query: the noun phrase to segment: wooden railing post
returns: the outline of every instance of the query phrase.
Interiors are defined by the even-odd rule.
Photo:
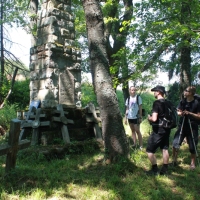
[[[12,149],[7,153],[6,164],[6,173],[10,171],[13,167],[14,169],[16,164],[16,160],[18,149],[18,143],[20,131],[20,127],[21,121],[17,119],[13,119],[11,120],[10,129],[8,143],[8,145],[12,147]]]

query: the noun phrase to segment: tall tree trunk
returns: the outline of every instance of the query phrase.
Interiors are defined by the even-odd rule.
[[[109,71],[109,65],[108,58],[106,50],[106,45],[104,35],[104,28],[103,17],[100,5],[98,0],[82,0],[84,10],[86,19],[87,32],[88,40],[89,52],[91,68],[92,78],[95,91],[100,109],[100,115],[102,122],[102,130],[107,158],[111,161],[120,155],[123,156],[128,157],[129,150],[125,132],[123,125],[117,98],[114,88],[112,86],[112,82],[111,77]]]
[[[4,55],[4,51],[3,36],[3,23],[2,23],[1,23],[0,27],[1,37],[0,35],[1,41],[0,40],[1,44],[1,68],[0,83],[0,88],[3,84],[4,74],[5,68],[4,69],[5,65],[4,67],[5,64]],[[3,22],[3,0],[1,0],[1,12],[0,10],[1,14],[1,21]]]
[[[185,44],[181,49],[180,66],[180,96],[181,96],[185,88],[191,84],[191,46],[190,48],[191,42],[191,38],[189,34],[185,34],[182,38],[182,43]],[[189,0],[187,3],[186,1],[182,3],[181,14],[181,24],[189,24],[190,17],[191,13],[190,8],[190,4]]]

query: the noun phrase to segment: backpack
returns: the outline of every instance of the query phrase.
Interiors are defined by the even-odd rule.
[[[136,101],[138,105],[139,108],[139,100],[138,99],[140,95],[137,95],[136,97]],[[145,116],[145,109],[142,108],[142,116]],[[130,97],[128,99],[128,104],[129,106]],[[138,110],[138,112],[139,112],[139,111]]]
[[[163,127],[167,129],[172,129],[177,127],[178,123],[178,116],[176,108],[172,103],[171,101],[164,99],[165,100],[161,100],[159,101],[163,102],[164,108],[164,116],[159,119],[159,126]]]
[[[164,102],[165,108],[163,121],[166,122],[163,125],[163,127],[173,129],[171,128],[176,128],[178,124],[178,116],[176,107],[168,100],[165,100],[165,104]]]

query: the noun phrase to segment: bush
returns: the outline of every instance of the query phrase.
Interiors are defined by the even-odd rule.
[[[0,125],[6,130],[8,130],[10,127],[10,121],[15,118],[16,118],[16,109],[17,111],[16,105],[10,105],[6,104],[0,111]]]
[[[27,108],[29,105],[30,98],[29,83],[29,79],[22,81],[16,81],[14,85],[13,91],[8,100],[9,103],[11,104],[15,104],[15,106],[17,106],[19,110],[23,110],[27,109]]]
[[[92,84],[88,82],[84,82],[81,86],[81,95],[82,93],[81,99],[82,105],[83,107],[87,106],[88,103],[91,102],[96,106],[98,106],[96,96],[94,92],[94,89]]]

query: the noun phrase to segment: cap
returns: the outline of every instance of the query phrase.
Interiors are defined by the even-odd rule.
[[[158,91],[164,94],[166,94],[165,87],[158,85],[157,86],[151,89],[151,91]]]

